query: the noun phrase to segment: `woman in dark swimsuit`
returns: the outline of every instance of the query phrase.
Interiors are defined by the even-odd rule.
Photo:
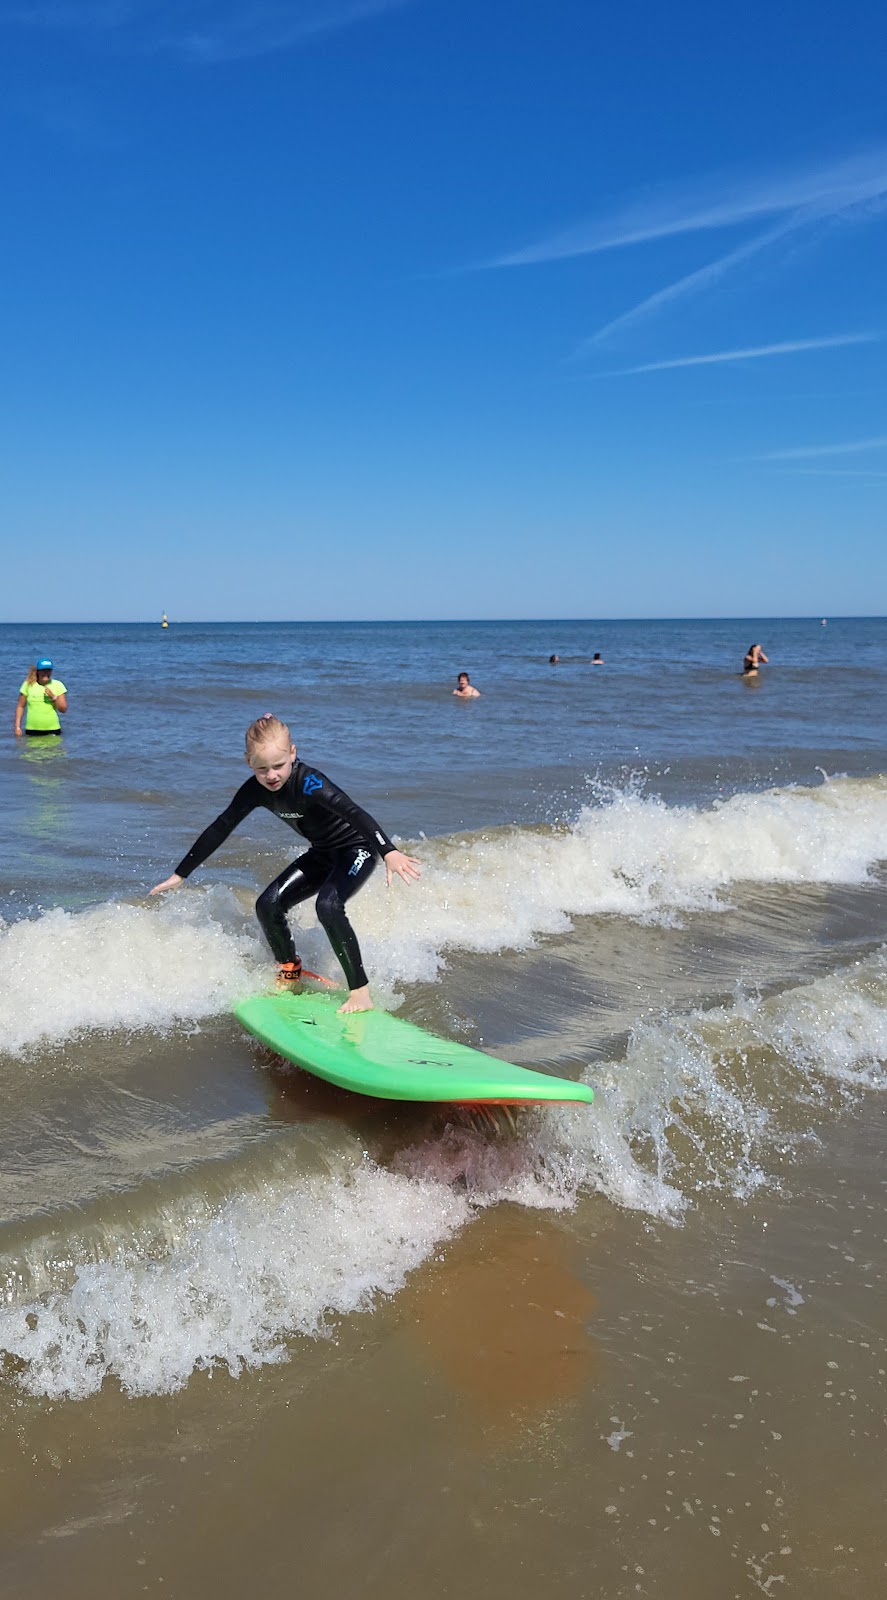
[[[756,674],[760,664],[768,664],[768,659],[759,643],[755,643],[750,646],[744,658],[743,669],[743,675]]]

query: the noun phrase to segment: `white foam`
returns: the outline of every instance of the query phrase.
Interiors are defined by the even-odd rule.
[[[765,883],[860,883],[884,854],[887,835],[887,779],[838,779],[809,790],[789,789],[739,795],[709,808],[671,807],[633,792],[612,792],[605,804],[584,808],[572,829],[501,829],[460,839],[438,838],[422,843],[423,880],[409,889],[397,881],[389,892],[379,871],[352,910],[379,1000],[388,1005],[405,982],[435,980],[450,949],[483,952],[530,948],[539,936],[564,932],[576,915],[612,915],[665,923],[692,912],[722,910],[730,886],[744,880]],[[56,911],[0,929],[0,1042],[14,1052],[35,1041],[61,1041],[86,1028],[164,1028],[225,1011],[236,997],[265,982],[270,962],[251,912],[231,890],[188,888],[155,904],[105,905],[77,915]],[[341,975],[310,907],[299,910],[301,950],[315,969],[341,982]],[[39,981],[50,951],[48,982]]]
[[[540,1111],[519,1144],[504,1155],[482,1137],[454,1128],[443,1141],[429,1142],[400,1154],[398,1168],[411,1174],[430,1174],[445,1182],[461,1181],[475,1204],[489,1205],[502,1200],[535,1207],[570,1206],[581,1192],[594,1191],[620,1206],[673,1222],[701,1195],[719,1193],[745,1199],[772,1179],[772,1152],[798,1138],[798,1108],[821,1102],[823,1086],[843,1097],[887,1088],[887,947],[839,972],[766,999],[740,995],[733,1004],[640,1023],[632,1031],[623,1057],[587,1069],[583,1076],[596,1090],[592,1108],[557,1106]]]
[[[371,883],[361,914],[370,927],[366,942],[373,969],[389,984],[435,977],[447,948],[486,952],[530,947],[539,935],[565,932],[573,916],[606,914],[667,923],[682,913],[725,909],[724,891],[741,880],[763,883],[860,883],[887,850],[887,779],[837,780],[809,789],[776,790],[736,796],[707,808],[666,806],[662,801],[629,792],[612,791],[606,804],[584,808],[571,829],[502,830],[461,840],[435,839],[422,845],[425,885],[407,896]]]
[[[108,903],[78,914],[56,910],[0,928],[0,1044],[12,1054],[37,1041],[62,1041],[84,1030],[162,1028],[229,1010],[234,999],[255,986],[263,957],[256,928],[230,892],[215,890],[209,894],[181,895],[147,907]]]
[[[771,1046],[809,1075],[822,1078],[846,1091],[887,1088],[887,952],[883,949],[867,959],[805,987],[797,989],[759,1008]],[[754,1030],[757,1019],[752,1012],[749,1022]]]
[[[584,1074],[596,1090],[592,1117],[561,1108],[546,1114],[534,1144],[539,1180],[547,1188],[549,1170],[557,1169],[563,1194],[591,1187],[617,1204],[675,1220],[702,1193],[728,1193],[742,1200],[771,1179],[773,1151],[791,1145],[799,1136],[799,1107],[820,1102],[822,1086],[850,1099],[865,1090],[887,1090],[887,947],[841,971],[766,999],[740,995],[734,1004],[638,1025],[632,1032],[624,1058]]]
[[[334,1181],[315,1179],[232,1199],[212,1218],[184,1210],[167,1218],[167,1232],[183,1241],[162,1260],[139,1257],[122,1241],[118,1255],[78,1265],[70,1288],[0,1311],[0,1348],[23,1366],[18,1377],[25,1390],[53,1397],[86,1398],[113,1375],[130,1395],[171,1392],[182,1387],[194,1371],[222,1363],[231,1373],[286,1358],[285,1338],[298,1334],[317,1336],[327,1329],[330,1317],[369,1309],[378,1295],[396,1292],[408,1273],[467,1218],[467,1201],[430,1183],[411,1182],[369,1163]]]

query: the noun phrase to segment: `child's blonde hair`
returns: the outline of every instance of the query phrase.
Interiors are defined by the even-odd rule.
[[[28,670],[25,681],[27,685],[32,685],[37,683],[37,670],[36,665],[31,665]]]
[[[293,743],[288,726],[271,713],[267,713],[254,720],[245,731],[245,753],[248,760],[259,747],[273,742],[289,746]]]

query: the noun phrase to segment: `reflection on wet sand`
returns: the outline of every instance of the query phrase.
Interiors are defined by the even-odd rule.
[[[484,1423],[508,1427],[577,1398],[598,1376],[599,1351],[587,1327],[595,1311],[595,1299],[576,1274],[579,1251],[566,1234],[547,1220],[528,1231],[525,1216],[504,1221],[500,1213],[493,1229],[481,1224],[461,1235],[448,1247],[445,1262],[425,1274],[407,1294],[405,1323],[427,1362],[437,1370]]]

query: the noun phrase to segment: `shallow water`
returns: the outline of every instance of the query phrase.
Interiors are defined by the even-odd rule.
[[[299,625],[2,629],[10,680],[48,647],[71,697],[61,746],[4,745],[0,910],[0,1317],[4,1558],[9,1586],[21,1595],[128,1593],[265,1592],[454,1593],[590,1595],[881,1594],[885,1263],[881,1158],[887,1066],[887,750],[887,623],[819,620],[759,623]],[[289,859],[291,835],[253,818],[177,897],[143,898],[240,782],[239,741],[248,718],[272,707],[291,722],[300,747],[423,856],[421,886],[369,884],[353,913],[379,1000],[431,1029],[594,1084],[594,1107],[535,1110],[498,1137],[440,1111],[359,1101],[276,1065],[235,1027],[229,1007],[270,972],[251,912],[255,892]],[[300,913],[299,945],[317,971],[336,972],[311,913]],[[745,647],[760,637],[773,665],[752,685],[736,676]],[[453,701],[452,678],[464,666],[484,693],[478,702]]]

